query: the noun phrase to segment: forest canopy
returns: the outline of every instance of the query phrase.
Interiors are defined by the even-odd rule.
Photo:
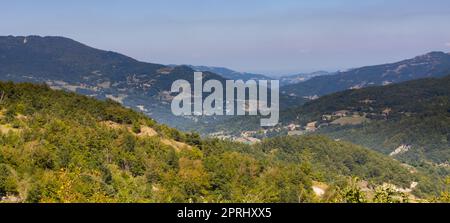
[[[48,86],[23,83],[17,84],[0,82],[0,196],[4,202],[369,202],[406,202],[411,200],[433,199],[440,201],[445,198],[445,179],[431,177],[420,170],[413,171],[401,163],[376,152],[345,142],[336,141],[323,136],[281,137],[265,140],[259,144],[251,145],[215,139],[202,139],[197,133],[184,133],[156,122],[142,114],[128,109],[113,101],[100,101],[68,92],[52,90]],[[409,188],[412,182],[418,182],[418,186],[409,193],[398,192],[397,188]],[[318,195],[313,189],[326,187],[326,193]]]

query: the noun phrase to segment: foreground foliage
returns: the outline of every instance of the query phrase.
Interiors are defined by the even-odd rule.
[[[252,146],[214,139],[201,139],[197,134],[181,132],[157,123],[141,114],[125,108],[112,101],[101,102],[87,97],[61,91],[54,91],[43,85],[0,83],[0,196],[4,201],[27,202],[406,202],[412,194],[399,194],[396,188],[380,188],[385,182],[400,188],[406,188],[416,180],[422,187],[412,193],[418,197],[436,197],[435,201],[445,201],[445,192],[438,198],[440,192],[445,190],[442,184],[420,172],[414,174],[400,163],[377,153],[349,143],[336,141],[320,136],[274,138]],[[313,189],[319,183],[328,187],[325,194],[318,195]],[[352,177],[357,177],[366,185],[360,188]]]

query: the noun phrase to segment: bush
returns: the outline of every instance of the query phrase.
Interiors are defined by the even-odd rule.
[[[4,164],[0,164],[0,196],[5,196],[9,194],[16,194],[18,193],[17,188],[17,181],[10,168],[10,167]]]

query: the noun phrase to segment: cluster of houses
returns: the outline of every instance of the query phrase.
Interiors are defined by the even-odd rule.
[[[386,120],[391,110],[390,108],[386,108],[380,113],[364,113],[347,110],[342,110],[336,111],[330,114],[326,114],[322,115],[321,119],[319,120],[306,123],[306,125],[302,127],[302,126],[294,124],[290,124],[285,127],[288,131],[288,135],[302,135],[309,132],[313,132],[320,128],[330,125],[351,125],[360,124],[371,119],[375,119],[379,120],[381,119]]]
[[[274,128],[268,129],[262,129],[258,131],[247,131],[241,132],[240,137],[236,137],[228,138],[236,141],[253,143],[258,141],[259,136],[266,136],[275,133],[287,132],[287,135],[293,136],[294,135],[301,135],[312,132],[316,131],[320,128],[332,124],[332,121],[343,117],[351,116],[353,113],[347,110],[340,110],[333,113],[329,115],[323,115],[322,120],[318,121],[314,121],[307,123],[303,126],[298,124],[293,123],[283,126],[278,126]]]
[[[381,112],[376,113],[374,112],[366,112],[346,110],[340,110],[333,112],[330,114],[323,114],[319,120],[313,121],[307,123],[303,126],[295,123],[291,123],[287,125],[280,125],[276,127],[268,129],[263,129],[256,131],[247,131],[241,132],[240,136],[232,136],[219,133],[211,136],[218,138],[227,139],[240,142],[251,144],[258,142],[261,142],[259,138],[263,138],[271,135],[275,135],[286,134],[290,136],[301,135],[308,133],[314,132],[323,127],[331,125],[354,125],[369,121],[372,119],[377,120],[384,119],[385,121],[392,110],[390,108],[386,108]],[[361,102],[368,104],[373,103],[372,99]]]
[[[350,115],[354,115],[352,114],[354,113],[348,110],[338,110],[340,111],[336,111],[331,114],[328,114],[322,115],[322,120],[325,121],[331,121],[335,120],[339,118],[346,117]]]
[[[259,132],[255,131],[248,131],[242,132],[240,136],[237,136],[229,135],[222,131],[218,132],[217,132],[209,134],[210,137],[217,138],[224,140],[227,140],[239,142],[249,144],[253,144],[261,141],[260,139],[253,137]]]
[[[318,127],[317,121],[313,121],[308,123],[303,127],[299,125],[292,124],[288,125],[288,135],[292,136],[295,135],[302,135],[309,132],[313,132],[317,130],[319,126]]]

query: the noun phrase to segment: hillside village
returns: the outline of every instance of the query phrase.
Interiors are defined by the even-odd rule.
[[[366,109],[357,111],[357,110],[351,108],[344,110],[340,110],[329,113],[322,114],[320,119],[315,120],[311,120],[303,125],[299,123],[299,116],[297,116],[297,120],[286,124],[281,123],[275,127],[271,128],[263,128],[256,130],[243,131],[238,135],[228,134],[224,131],[216,132],[209,134],[208,136],[216,138],[224,139],[251,144],[260,142],[262,138],[274,136],[288,135],[289,136],[297,136],[312,133],[329,126],[335,126],[358,125],[370,122],[373,120],[387,120],[392,110],[391,108],[386,108],[380,112],[375,112],[370,106]],[[367,99],[359,102],[363,104],[370,104],[374,102],[374,100]]]

